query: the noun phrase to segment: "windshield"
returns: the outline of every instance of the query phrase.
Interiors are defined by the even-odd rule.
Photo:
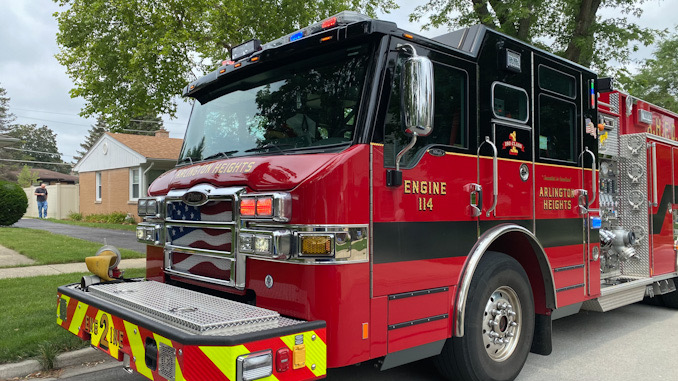
[[[203,103],[195,102],[189,123],[179,163],[192,162],[214,158],[261,154],[273,154],[303,152],[341,147],[352,142],[355,129],[356,117],[363,87],[369,54],[368,45],[362,45],[339,49],[302,61],[297,61],[226,85],[209,95],[211,100]]]

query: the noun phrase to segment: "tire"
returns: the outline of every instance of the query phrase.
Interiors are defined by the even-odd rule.
[[[661,295],[661,300],[664,306],[674,309],[678,309],[678,289],[674,291],[663,295]],[[673,280],[675,285],[678,286],[678,278],[674,278]]]
[[[516,260],[504,254],[495,252],[487,252],[479,263],[470,285],[466,307],[463,337],[453,337],[447,340],[440,355],[436,357],[435,362],[440,373],[449,380],[488,381],[505,381],[515,379],[522,369],[530,350],[534,333],[534,305],[532,291],[526,272]]]

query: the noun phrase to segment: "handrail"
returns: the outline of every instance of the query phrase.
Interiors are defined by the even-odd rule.
[[[489,136],[486,136],[484,142],[480,144],[477,150],[478,168],[478,177],[480,173],[479,166],[480,150],[485,143],[487,143],[492,147],[493,151],[493,203],[491,207],[486,211],[486,215],[488,218],[493,211],[496,218],[496,208],[498,200],[498,152],[495,144],[490,140]]]

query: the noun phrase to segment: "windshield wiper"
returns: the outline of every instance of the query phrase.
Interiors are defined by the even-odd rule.
[[[176,164],[182,164],[188,161],[189,162],[191,163],[189,164],[193,164],[193,161],[191,157],[189,156],[188,156],[184,158],[177,162],[179,163]]]
[[[203,158],[203,162],[204,161],[211,159],[224,157],[228,159],[231,158],[228,156],[238,152],[240,151],[238,150],[234,150],[230,151],[225,151],[214,154]]]
[[[267,150],[276,149],[280,152],[284,152],[283,151],[281,147],[293,147],[293,145],[291,144],[280,144],[278,145],[270,143],[260,147],[255,147],[244,151],[245,153],[262,151],[263,150]]]

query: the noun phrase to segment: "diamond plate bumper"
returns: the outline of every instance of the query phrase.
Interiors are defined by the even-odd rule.
[[[326,374],[326,338],[324,321],[307,322],[282,317],[276,312],[152,281],[93,285],[86,293],[77,285],[62,286],[58,289],[57,324],[113,357],[129,366],[133,370],[152,380],[237,380],[237,357],[251,353],[270,350],[274,354],[272,375],[263,380],[311,380],[324,378]],[[293,355],[292,362],[304,361],[303,365],[280,372],[275,368],[276,354],[280,348],[287,348]],[[305,349],[302,354],[299,350],[300,341]]]

